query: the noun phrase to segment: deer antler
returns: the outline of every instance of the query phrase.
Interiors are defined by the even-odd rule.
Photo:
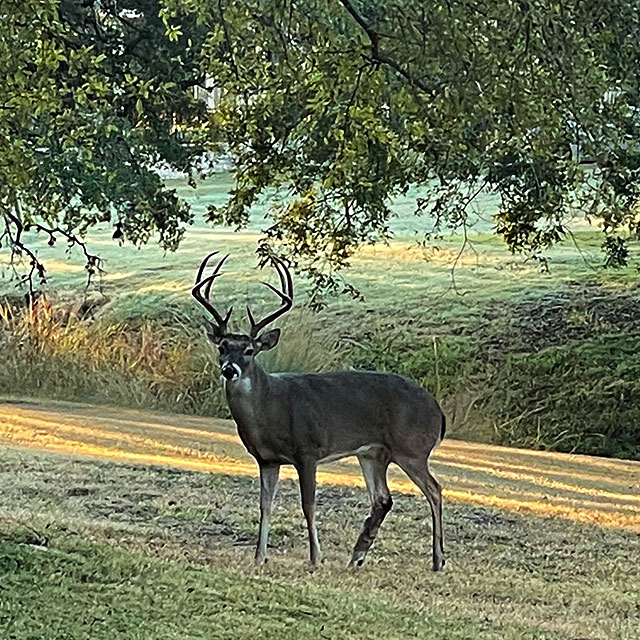
[[[221,333],[226,333],[227,329],[227,324],[232,312],[233,308],[231,306],[223,318],[210,301],[210,293],[214,280],[220,275],[220,269],[229,256],[229,254],[225,255],[216,265],[212,274],[206,278],[202,279],[205,270],[210,259],[220,252],[214,251],[205,257],[200,266],[196,278],[196,283],[192,290],[192,294],[197,301],[212,315],[219,328]]]
[[[292,308],[293,292],[293,283],[291,275],[285,264],[278,258],[272,257],[271,262],[278,274],[280,280],[281,290],[266,282],[262,283],[279,296],[283,304],[275,311],[256,323],[253,315],[248,305],[247,312],[249,320],[251,324],[250,333],[250,338],[255,338],[261,330]]]

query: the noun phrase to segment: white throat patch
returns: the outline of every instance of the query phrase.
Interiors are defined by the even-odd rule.
[[[235,392],[239,392],[245,394],[249,394],[252,389],[252,382],[250,376],[242,376],[231,379],[233,380],[225,380],[225,384],[229,386],[229,388],[234,390]]]
[[[234,381],[234,385],[237,389],[243,393],[250,393],[252,389],[252,382],[250,377],[246,376],[242,376]]]

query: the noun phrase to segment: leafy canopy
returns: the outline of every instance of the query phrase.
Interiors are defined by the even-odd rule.
[[[227,91],[216,120],[238,163],[237,187],[226,209],[213,213],[212,220],[241,224],[247,220],[248,208],[268,185],[286,185],[297,198],[276,210],[268,237],[282,241],[312,268],[325,256],[335,265],[343,264],[357,244],[386,236],[390,196],[404,193],[411,184],[426,185],[427,195],[418,207],[435,215],[434,231],[444,224],[465,225],[468,206],[481,189],[495,190],[502,198],[496,226],[512,249],[541,249],[563,237],[567,217],[577,205],[603,218],[606,232],[638,231],[637,202],[640,153],[638,131],[639,6],[628,2],[458,1],[424,2],[402,0],[216,1],[168,2],[176,15],[195,15],[208,32],[205,48],[206,69]],[[570,150],[575,143],[595,163],[587,168],[574,161]]]
[[[429,230],[437,234],[446,224],[466,228],[469,205],[482,190],[494,190],[502,198],[496,228],[513,250],[541,251],[567,234],[567,218],[577,210],[603,219],[608,265],[626,260],[625,240],[640,230],[637,208],[640,162],[639,130],[640,4],[626,1],[448,0],[164,0],[62,2],[29,0],[20,5],[0,0],[0,15],[7,15],[9,33],[0,50],[1,76],[0,141],[3,164],[0,175],[0,207],[6,223],[19,209],[26,223],[37,219],[81,233],[99,219],[118,220],[126,237],[141,242],[156,230],[165,246],[174,247],[190,214],[149,168],[159,160],[192,171],[202,149],[224,145],[235,159],[236,185],[226,206],[209,211],[211,222],[243,226],[255,201],[269,188],[281,188],[293,196],[274,208],[261,251],[283,250],[321,286],[336,287],[330,271],[345,264],[357,246],[388,237],[389,199],[416,184],[425,187],[416,212],[430,214]],[[185,90],[209,77],[225,91],[220,105],[208,118]],[[576,162],[576,150],[590,163]]]
[[[55,0],[0,0],[0,22],[4,31],[0,44],[0,249],[25,262],[28,268],[26,278],[31,285],[34,274],[44,281],[45,271],[33,248],[34,232],[44,235],[52,245],[59,239],[84,250],[89,275],[99,268],[99,258],[89,252],[81,237],[97,222],[113,221],[115,237],[142,244],[157,232],[161,244],[168,249],[176,248],[192,213],[151,169],[160,162],[192,173],[207,142],[203,137],[207,120],[204,106],[187,90],[201,81],[196,65],[201,43],[194,32],[191,46],[167,34],[155,0],[140,0],[136,2]]]

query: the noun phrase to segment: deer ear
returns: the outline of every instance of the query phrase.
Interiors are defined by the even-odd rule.
[[[207,337],[216,345],[220,343],[223,337],[223,335],[219,327],[205,319],[205,329]]]
[[[279,341],[280,333],[280,329],[276,328],[260,335],[256,340],[256,344],[259,351],[266,351],[271,349],[275,347]]]

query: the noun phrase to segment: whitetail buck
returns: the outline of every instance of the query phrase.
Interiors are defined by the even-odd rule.
[[[276,259],[271,260],[280,278],[281,290],[264,282],[281,300],[281,307],[257,323],[248,306],[249,335],[228,332],[231,307],[223,317],[210,302],[211,289],[227,256],[218,262],[211,275],[202,277],[213,252],[201,262],[192,294],[213,317],[214,323],[207,323],[208,337],[218,346],[222,376],[225,380],[227,401],[242,441],[259,464],[261,489],[259,536],[255,556],[256,564],[266,560],[270,516],[281,464],[293,464],[298,472],[302,504],[310,539],[310,559],[313,566],[321,560],[315,520],[316,469],[318,464],[351,455],[357,455],[371,500],[371,509],[354,547],[350,566],[361,566],[392,503],[386,477],[388,465],[393,462],[401,467],[425,495],[431,507],[433,527],[433,568],[437,571],[444,567],[440,485],[428,470],[428,457],[445,435],[445,418],[435,399],[419,386],[397,375],[385,373],[346,371],[300,374],[287,373],[271,374],[263,370],[255,358],[259,353],[276,347],[281,329],[263,330],[292,307],[293,287],[291,275],[284,264]]]

